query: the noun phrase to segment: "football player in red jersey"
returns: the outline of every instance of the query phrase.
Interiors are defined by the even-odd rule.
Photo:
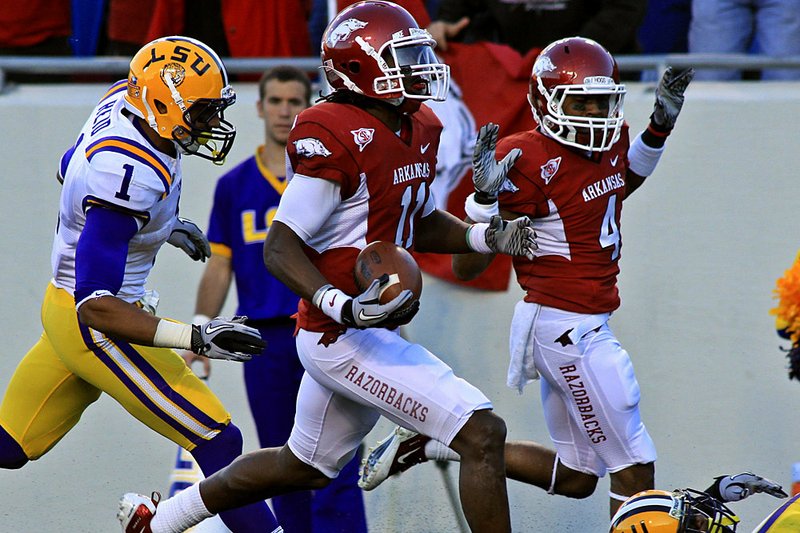
[[[200,483],[199,490],[183,492],[161,503],[149,526],[153,533],[182,530],[213,513],[289,491],[324,487],[355,454],[362,439],[382,416],[450,446],[461,455],[460,484],[462,505],[472,531],[510,532],[504,461],[505,422],[491,411],[491,402],[480,390],[454,375],[453,370],[424,347],[404,340],[394,328],[411,320],[419,306],[408,289],[384,305],[378,299],[389,277],[375,280],[364,292],[357,290],[353,274],[356,256],[367,244],[378,239],[426,252],[504,254],[532,258],[536,246],[530,221],[526,216],[507,222],[496,216],[487,223],[467,224],[434,206],[430,189],[442,125],[423,100],[443,100],[448,90],[449,68],[434,57],[434,41],[403,8],[387,1],[364,1],[346,8],[329,24],[322,41],[322,67],[334,91],[319,104],[299,113],[287,144],[289,182],[265,242],[265,264],[274,275],[300,296],[297,340],[298,353],[306,372],[299,388],[294,428],[286,446],[256,451]],[[122,503],[134,506],[150,519],[156,508],[144,497],[127,494]],[[491,169],[507,173],[514,156],[493,164]]]
[[[467,221],[486,221],[499,212],[506,219],[523,216],[532,220],[539,248],[533,261],[513,259],[517,279],[526,296],[516,306],[511,326],[508,386],[519,390],[541,375],[541,395],[546,421],[555,450],[530,442],[509,442],[506,447],[506,467],[511,478],[536,485],[550,492],[580,498],[593,494],[598,478],[610,473],[610,506],[612,515],[628,496],[654,487],[655,447],[639,415],[639,388],[628,353],[621,346],[606,322],[620,303],[617,286],[622,203],[655,170],[684,101],[684,94],[694,71],[666,71],[657,88],[655,107],[647,128],[630,143],[623,117],[624,85],[620,85],[617,64],[609,52],[592,40],[576,37],[559,40],[546,47],[535,61],[529,87],[529,100],[538,128],[506,137],[495,146],[497,127],[478,136],[487,146],[476,150],[474,183],[477,191],[466,202]],[[409,465],[398,465],[393,450],[410,448],[414,434],[396,430],[366,459],[360,482],[367,491]],[[454,272],[462,279],[472,279],[487,267],[493,256],[472,254],[453,257]],[[495,157],[520,150],[523,154],[506,176],[485,172],[495,165]],[[418,460],[452,458],[435,443],[417,442]]]

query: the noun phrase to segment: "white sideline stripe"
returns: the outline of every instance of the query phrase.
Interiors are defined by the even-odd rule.
[[[112,342],[101,333],[90,328],[91,334],[96,345],[105,351],[125,372],[131,378],[141,391],[161,409],[189,430],[209,440],[218,434],[219,430],[209,428],[188,415],[165,397],[161,392],[154,388],[147,377],[142,374]]]

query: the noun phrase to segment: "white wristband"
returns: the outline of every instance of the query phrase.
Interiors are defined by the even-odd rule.
[[[161,318],[159,322],[153,340],[153,346],[160,347],[191,349],[192,345],[192,325],[173,321]]]
[[[474,197],[476,193],[472,193],[466,198],[465,205],[465,211],[468,217],[475,222],[489,222],[492,216],[499,215],[499,209],[497,201],[490,205],[482,204],[477,202]]]
[[[646,177],[650,176],[656,167],[664,151],[664,147],[658,148],[651,147],[647,145],[641,140],[641,132],[630,145],[627,156],[628,156],[630,170],[639,176]]]
[[[479,253],[486,254],[494,253],[486,243],[486,232],[489,227],[489,223],[478,223],[472,225],[468,228],[466,237],[468,246],[474,251]]]
[[[208,316],[203,314],[197,313],[199,314],[195,314],[192,320],[192,324],[197,325],[202,325],[210,321],[212,318]]]
[[[329,284],[318,289],[312,299],[312,303],[327,315],[338,323],[342,324],[342,309],[345,303],[352,298],[342,291]]]

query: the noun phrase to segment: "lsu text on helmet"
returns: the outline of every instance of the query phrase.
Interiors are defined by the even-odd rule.
[[[707,494],[689,489],[683,489],[670,492],[659,490],[647,490],[636,494],[624,502],[612,519],[609,533],[694,533],[698,532],[721,533],[735,533],[739,519],[729,508]]]
[[[195,155],[217,162],[222,162],[232,146],[236,132],[232,124],[224,120],[224,110],[235,102],[235,93],[229,84],[227,72],[221,60],[213,50],[201,42],[187,37],[169,36],[152,41],[141,48],[131,60],[125,104],[128,110],[143,119],[163,138],[173,140],[181,152]]]
[[[623,101],[626,87],[619,83],[620,79],[616,61],[606,49],[595,41],[586,38],[570,37],[553,42],[540,53],[534,64],[529,84],[528,98],[535,119],[548,134],[563,144],[595,152],[607,151],[619,138],[623,122]],[[579,116],[567,114],[564,110],[565,99],[575,95],[603,97],[608,99],[607,116]]]
[[[426,30],[420,28],[412,16],[401,6],[388,1],[369,0],[354,4],[340,12],[329,24],[322,38],[321,49],[322,68],[333,90],[346,89],[371,98],[385,99],[397,104],[405,99],[442,101],[446,98],[449,82],[449,66],[439,62],[433,51],[436,42]]]

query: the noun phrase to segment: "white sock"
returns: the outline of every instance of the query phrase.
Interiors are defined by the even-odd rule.
[[[195,483],[186,489],[159,504],[155,515],[151,523],[152,533],[181,533],[205,519],[212,516],[202,500],[199,490],[199,483]]]
[[[444,461],[460,461],[460,455],[439,441],[432,439],[427,442],[424,449],[425,455],[429,460]]]

